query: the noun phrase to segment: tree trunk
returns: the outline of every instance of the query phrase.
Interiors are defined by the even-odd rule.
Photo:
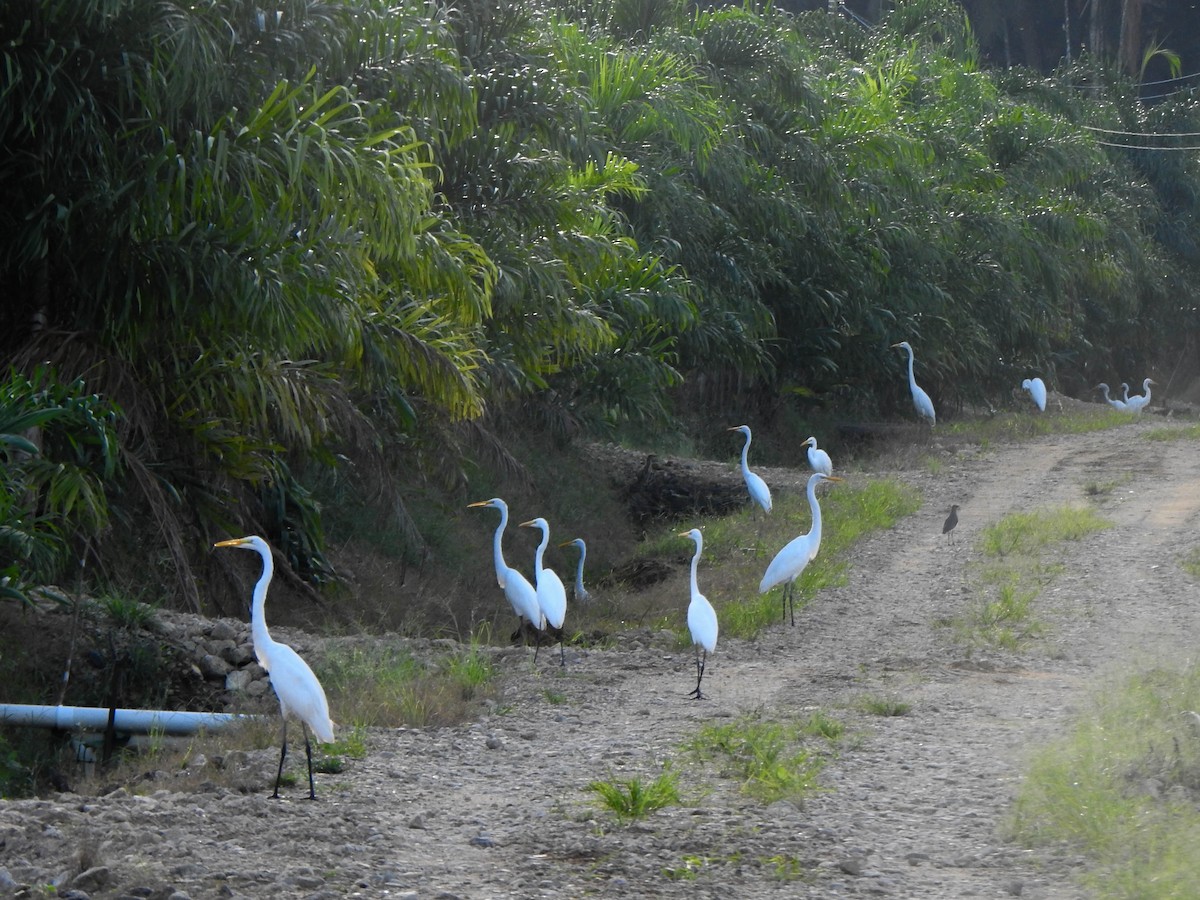
[[[1144,0],[1123,0],[1120,43],[1118,54],[1119,63],[1126,73],[1136,78],[1140,76],[1142,47],[1142,14]]]
[[[1099,58],[1103,57],[1105,50],[1103,19],[1103,10],[1106,0],[1091,0],[1090,7],[1089,47],[1093,57]]]

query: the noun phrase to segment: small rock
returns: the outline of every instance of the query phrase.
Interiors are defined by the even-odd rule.
[[[487,848],[494,847],[495,843],[493,839],[485,834],[481,833],[471,838],[469,843],[473,846]]]
[[[415,816],[409,821],[408,826],[411,829],[420,829],[422,830],[426,828],[426,817],[424,813],[422,813]]]
[[[839,869],[845,873],[857,877],[862,875],[866,867],[866,860],[860,857],[851,857],[838,862]]]
[[[225,678],[229,673],[231,669],[230,665],[222,658],[210,653],[201,657],[198,664],[200,671],[204,678],[208,679]]]
[[[503,740],[498,736],[494,734],[489,734],[486,739],[485,745],[489,749],[495,750],[503,747]]]
[[[91,892],[100,889],[109,881],[110,871],[107,866],[94,866],[76,876],[71,882],[71,887],[81,891]]]
[[[231,641],[237,639],[237,631],[231,624],[225,621],[217,620],[211,627],[209,631],[209,637],[215,641]]]
[[[18,883],[13,879],[9,871],[6,867],[0,866],[0,888],[5,889],[11,889],[17,887]]]

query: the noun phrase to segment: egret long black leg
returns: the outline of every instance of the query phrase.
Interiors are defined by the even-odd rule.
[[[287,751],[287,742],[286,738],[287,730],[287,720],[284,716],[282,732],[281,752],[277,774],[277,778],[274,787],[274,791],[272,795],[272,799],[279,799],[279,788],[285,759]]]
[[[306,723],[302,722],[302,727],[305,739],[305,745],[308,767],[308,773],[310,788],[309,800],[316,800],[314,779],[313,775],[312,754],[311,744],[307,728]]]
[[[701,692],[701,683],[706,663],[707,651],[696,645],[697,683],[696,688],[688,695],[698,700],[706,699]]]
[[[560,636],[560,666],[565,667],[565,647],[564,645],[565,635]]]

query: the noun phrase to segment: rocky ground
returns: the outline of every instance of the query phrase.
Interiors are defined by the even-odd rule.
[[[857,546],[847,585],[821,594],[788,628],[777,627],[753,642],[722,640],[705,676],[706,702],[689,701],[694,658],[652,635],[629,634],[612,648],[569,651],[565,671],[546,653],[533,669],[523,648],[497,650],[504,692],[481,719],[459,727],[372,731],[366,756],[339,774],[318,776],[319,801],[310,803],[302,786],[286,787],[284,800],[268,799],[275,751],[251,751],[220,762],[245,771],[243,782],[205,777],[206,759],[185,777],[175,774],[99,796],[69,793],[0,804],[0,889],[21,896],[110,897],[405,897],[422,898],[711,897],[1084,898],[1076,879],[1085,863],[1064,849],[1027,850],[1006,838],[1005,825],[1029,753],[1053,738],[1108,680],[1153,661],[1188,658],[1200,615],[1194,582],[1178,566],[1200,510],[1200,456],[1190,441],[1147,442],[1140,436],[1160,420],[1103,432],[1042,438],[984,451],[934,444],[938,464],[895,473],[919,486],[926,500],[918,514]],[[977,603],[975,539],[981,528],[1014,510],[1091,503],[1115,526],[1065,547],[1064,569],[1036,602],[1047,633],[1019,654],[968,648],[947,624]],[[846,723],[849,731],[820,774],[822,790],[801,803],[752,801],[719,768],[695,762],[681,747],[705,725],[739,722],[745,715],[792,722],[816,710]],[[655,778],[668,762],[679,774],[684,801],[626,827],[616,823],[584,788],[594,779]],[[881,717],[864,710],[863,697],[890,698],[912,704],[907,716]],[[765,471],[771,484],[798,489],[806,472]],[[940,533],[950,503],[962,506],[954,543]]]

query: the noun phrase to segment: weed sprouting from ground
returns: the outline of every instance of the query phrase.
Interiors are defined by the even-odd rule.
[[[817,789],[817,777],[823,765],[823,758],[800,745],[798,728],[773,722],[745,718],[733,723],[705,726],[684,747],[698,759],[716,761],[724,775],[738,781],[743,792],[765,804],[781,799],[798,800]]]
[[[1063,571],[1062,564],[1046,559],[1061,543],[1078,540],[1112,525],[1090,508],[1068,506],[1060,508],[1014,513],[983,529],[979,538],[979,547],[986,561],[976,568],[980,599],[972,610],[951,622],[960,641],[967,645],[981,644],[1016,651],[1045,632],[1047,626],[1036,618],[1035,602],[1044,588]]]
[[[1157,900],[1193,896],[1200,881],[1200,858],[1194,850],[1200,834],[1200,708],[1200,668],[1193,666],[1178,672],[1154,670],[1133,676],[1100,692],[1066,738],[1042,750],[1033,761],[1015,805],[1012,827],[1015,836],[1029,846],[1071,844],[1092,858],[1096,866],[1087,879],[1091,894],[1099,900]]]
[[[678,775],[668,767],[654,781],[646,782],[636,777],[620,781],[594,781],[588,784],[586,789],[597,796],[599,804],[611,811],[622,822],[628,822],[643,818],[656,810],[679,803]]]
[[[882,717],[897,717],[907,715],[912,709],[912,703],[888,697],[866,696],[859,699],[856,704],[861,710],[871,715]]]

